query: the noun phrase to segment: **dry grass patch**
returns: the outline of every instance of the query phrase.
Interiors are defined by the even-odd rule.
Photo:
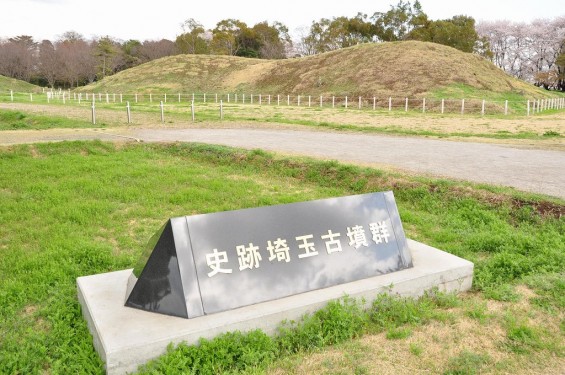
[[[551,95],[535,87],[506,74],[490,62],[476,55],[462,52],[447,46],[424,42],[409,41],[388,43],[369,43],[313,56],[282,60],[262,60],[228,56],[190,55],[178,55],[155,60],[121,72],[78,90],[83,92],[113,90],[144,93],[169,91],[176,92],[237,92],[241,90],[258,93],[302,95],[336,95],[394,97],[421,97],[432,94],[437,89],[458,85],[466,85],[477,90],[513,93],[526,97]]]
[[[556,315],[547,314],[530,303],[531,299],[538,296],[533,290],[521,284],[516,289],[522,299],[517,303],[511,303],[486,300],[479,294],[467,293],[461,296],[462,303],[457,307],[448,309],[449,314],[453,314],[453,320],[439,321],[435,320],[427,324],[409,328],[409,337],[394,339],[387,338],[387,333],[371,334],[349,342],[303,356],[298,363],[290,358],[291,368],[284,363],[276,365],[269,373],[280,374],[309,374],[313,373],[330,374],[340,373],[347,374],[359,373],[364,374],[464,374],[565,374],[565,358],[563,354],[563,334],[560,330],[563,312]],[[541,330],[546,335],[540,339],[541,344],[549,347],[523,353],[512,350],[510,338],[509,317]]]

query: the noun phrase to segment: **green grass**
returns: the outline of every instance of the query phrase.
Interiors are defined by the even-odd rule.
[[[325,108],[301,106],[285,106],[249,104],[249,98],[246,104],[241,104],[241,95],[238,103],[224,103],[223,120],[220,119],[219,103],[215,103],[212,97],[205,103],[195,103],[197,124],[206,123],[228,123],[244,121],[261,125],[265,123],[299,125],[320,129],[375,134],[446,138],[473,138],[503,140],[561,141],[565,136],[559,128],[547,130],[542,116],[559,113],[559,110],[548,110],[536,115],[536,120],[540,127],[530,126],[525,129],[516,128],[511,124],[513,119],[525,120],[525,102],[515,103],[517,107],[506,117],[501,109],[489,110],[485,116],[481,116],[476,108],[466,113],[465,117],[477,120],[485,118],[485,126],[475,127],[469,126],[468,131],[449,131],[440,126],[434,126],[432,122],[415,128],[394,123],[400,118],[418,121],[426,118],[437,119],[443,123],[450,119],[455,123],[462,117],[457,110],[450,113],[440,114],[437,108],[424,114],[420,110],[412,108],[407,112],[402,109],[396,108],[390,112],[385,108],[380,107],[376,110],[366,107],[360,110],[355,107],[346,109],[341,107],[331,109],[326,102]],[[63,104],[61,98],[51,100],[49,105],[59,116],[46,117],[21,109],[17,111],[6,110],[4,114],[0,114],[0,129],[40,129],[74,127],[91,127],[90,101],[83,96],[82,101],[78,104],[78,97]],[[138,95],[139,102],[135,103],[134,95],[123,95],[121,104],[119,96],[110,95],[108,104],[104,95],[99,99],[97,94],[96,103],[98,124],[93,127],[126,126],[126,101],[130,102],[133,124],[157,124],[161,123],[159,102],[164,99],[164,94],[154,95],[151,103],[147,95]],[[165,124],[169,125],[193,123],[188,95],[183,97],[183,102],[179,104],[176,95],[169,96],[164,111]],[[17,102],[32,106],[36,104],[47,104],[46,95],[36,95],[32,103],[26,95],[18,95]],[[489,124],[505,126],[506,120],[511,130],[491,131]],[[70,106],[74,110],[65,112]]]
[[[476,262],[474,291],[503,299],[512,294],[517,283],[525,283],[539,293],[539,311],[556,315],[563,305],[563,282],[559,283],[565,264],[565,204],[560,200],[464,183],[411,177],[331,162],[276,157],[263,151],[242,151],[224,147],[187,144],[116,144],[97,142],[65,142],[53,144],[23,145],[0,149],[0,289],[0,373],[102,373],[103,367],[95,352],[76,297],[76,277],[132,267],[148,239],[169,217],[285,203],[383,190],[394,191],[407,236]],[[347,341],[365,333],[386,332],[392,339],[403,340],[417,327],[432,321],[452,323],[455,318],[449,310],[461,305],[456,297],[433,293],[419,300],[401,300],[382,296],[366,311],[360,309],[358,301],[342,300],[298,322],[286,322],[277,338],[268,338],[259,331],[248,335],[228,334],[197,347],[182,346],[148,367],[147,373],[175,373],[175,369],[198,364],[203,371],[262,371],[276,357],[290,358],[306,351]],[[540,339],[546,331],[543,327],[528,331],[531,326],[526,322],[508,319],[508,349],[513,353],[545,351],[560,353],[559,345]],[[477,308],[467,308],[472,319],[482,319],[484,314]],[[466,355],[453,365],[454,371],[468,362],[477,362]]]
[[[89,121],[84,121],[62,117],[47,116],[11,110],[2,110],[0,113],[0,130],[41,130],[55,128],[85,128],[102,127],[105,125],[101,124],[94,125]]]
[[[42,88],[24,81],[15,79],[0,75],[0,95],[6,95],[9,97],[11,89],[14,92],[27,92],[25,93],[34,92],[38,92],[42,90]]]
[[[444,87],[434,89],[431,93],[432,97],[436,99],[447,98],[455,98],[459,99],[468,98],[483,99],[500,102],[509,101],[509,106],[511,106],[513,102],[522,102],[525,100],[524,91],[517,90],[513,91],[506,91],[500,92],[474,87],[468,84],[458,83],[454,83]],[[546,91],[540,90],[537,97],[564,97],[565,95],[559,92]]]
[[[484,366],[490,362],[491,360],[488,354],[483,354],[475,353],[465,350],[457,356],[450,359],[449,365],[449,369],[443,374],[448,375],[471,375],[484,373],[481,370]]]

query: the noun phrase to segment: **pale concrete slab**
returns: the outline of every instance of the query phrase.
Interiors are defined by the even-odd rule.
[[[92,336],[95,348],[106,365],[106,374],[123,374],[137,370],[138,366],[164,353],[168,344],[185,342],[191,344],[197,343],[200,337],[211,338],[223,332],[260,329],[269,334],[274,334],[279,323],[286,319],[297,319],[322,307],[330,300],[337,299],[345,295],[370,301],[385,292],[408,296],[419,296],[434,286],[443,291],[456,292],[469,290],[472,284],[473,263],[416,241],[408,240],[414,263],[413,268],[332,287],[300,294],[276,300],[191,319],[172,317],[130,308],[124,306],[127,282],[132,270],[126,270],[77,278],[79,301]]]

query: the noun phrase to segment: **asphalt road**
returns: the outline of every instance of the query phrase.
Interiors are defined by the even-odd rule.
[[[266,150],[303,155],[354,163],[371,164],[391,167],[407,171],[476,182],[513,187],[520,190],[547,194],[565,199],[565,152],[533,149],[523,149],[492,144],[448,141],[422,138],[400,137],[347,133],[310,131],[306,130],[219,129],[136,129],[100,131],[73,129],[61,133],[44,131],[30,132],[24,137],[21,132],[0,132],[0,144],[9,144],[78,139],[124,140],[132,137],[147,142],[197,142],[226,145],[250,149],[259,148]]]

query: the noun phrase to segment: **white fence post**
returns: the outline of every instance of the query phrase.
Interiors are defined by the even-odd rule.
[[[323,106],[323,96],[320,96],[320,108],[324,107]]]
[[[191,111],[192,121],[195,122],[195,109],[194,100],[192,100],[191,105]]]
[[[152,93],[149,94],[150,102],[151,104],[152,102]]]
[[[444,104],[445,102],[443,98],[442,97],[441,104],[441,114],[444,114]]]
[[[505,105],[504,114],[507,115],[508,115],[508,100],[505,100]]]
[[[228,93],[227,96],[227,102],[230,103],[230,93]]]
[[[206,103],[206,93],[204,93],[203,96],[203,102]]]
[[[407,98],[405,98],[405,112],[409,111],[408,110],[409,102],[408,104],[409,99]]]
[[[461,104],[461,113],[463,116],[465,109],[465,99],[462,99]]]
[[[81,104],[82,94],[83,93],[79,93],[78,98],[78,104],[80,105]]]
[[[332,108],[335,108],[335,96],[332,96]]]
[[[219,102],[218,101],[218,95],[216,92],[215,97],[215,103]]]
[[[30,100],[32,103],[33,100],[33,96],[31,92],[30,94]]]
[[[178,93],[178,101],[180,104],[181,100],[181,93]]]
[[[277,106],[280,106],[280,94],[278,94],[277,97]]]
[[[297,106],[300,106],[300,101],[301,97],[299,94],[297,97]]]
[[[11,101],[13,102],[14,101],[13,90],[10,90]]]
[[[358,108],[361,109],[362,107],[361,103],[362,101],[362,97],[359,97],[358,102]]]
[[[109,104],[109,95],[110,94],[106,93],[106,103]]]
[[[376,110],[376,97],[373,97],[373,110]]]
[[[389,113],[392,109],[392,99],[393,98],[389,97],[389,104],[388,109],[389,107]]]
[[[531,115],[530,114],[530,100],[527,100],[527,116]]]
[[[271,96],[269,93],[268,98],[268,105],[271,105]]]
[[[311,107],[311,95],[309,95],[308,98],[308,107]]]
[[[422,112],[425,113],[426,111],[426,98],[423,98],[422,107]]]
[[[93,95],[93,99],[91,108],[92,112],[91,111],[92,115],[92,124],[95,125],[96,123],[95,105],[95,103],[94,97]]]
[[[261,107],[262,103],[262,94],[259,94],[259,104]]]
[[[130,105],[128,100],[126,103],[127,120],[127,123],[130,124],[131,122],[131,118]]]
[[[287,95],[287,105],[290,106],[290,95]]]
[[[135,93],[135,103],[138,103],[138,95],[139,94]]]
[[[345,96],[345,107],[347,110],[348,106],[348,96]]]
[[[485,115],[485,101],[483,98],[482,102],[481,113],[481,115]]]
[[[165,92],[164,97],[164,101],[166,104],[167,100],[167,95]]]
[[[121,92],[120,95],[120,103],[123,103],[123,96]]]
[[[117,94],[113,93],[113,101],[115,104],[116,100],[116,95]]]
[[[164,108],[163,101],[160,101],[161,118],[161,122],[163,123],[165,122],[164,115]]]

